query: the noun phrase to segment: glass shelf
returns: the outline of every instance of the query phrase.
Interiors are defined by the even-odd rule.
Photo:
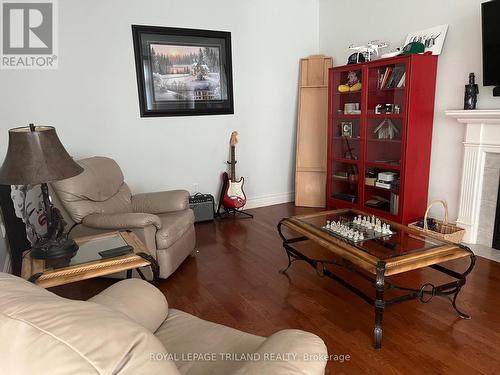
[[[370,167],[382,169],[396,170],[400,170],[400,165],[389,164],[374,162],[368,162],[368,161],[364,164],[368,167]]]
[[[400,143],[403,141],[400,139],[367,139],[368,142],[374,142],[391,143]]]
[[[377,114],[373,111],[369,111],[368,115],[367,113],[367,118],[374,119],[380,119],[382,120],[386,118],[391,119],[400,119],[404,118],[405,114],[404,113],[394,114]]]

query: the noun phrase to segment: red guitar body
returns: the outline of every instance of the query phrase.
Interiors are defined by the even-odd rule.
[[[233,182],[225,171],[222,176],[223,180],[223,188],[224,194],[222,204],[226,209],[239,209],[243,207],[246,203],[246,196],[243,189],[244,182],[244,178],[242,176],[239,181]]]

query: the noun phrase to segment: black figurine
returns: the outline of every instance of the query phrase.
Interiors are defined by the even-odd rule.
[[[476,109],[477,99],[477,98],[479,91],[478,86],[475,82],[475,74],[470,72],[469,77],[469,84],[465,85],[464,111],[465,110],[472,110]]]

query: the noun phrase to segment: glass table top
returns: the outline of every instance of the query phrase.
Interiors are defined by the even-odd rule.
[[[55,269],[64,267],[80,265],[103,259],[99,253],[103,251],[117,248],[128,245],[127,243],[120,233],[113,233],[106,236],[98,237],[82,241],[77,241],[79,248],[77,252],[70,260],[66,259],[59,262],[57,261],[53,262],[49,261],[45,261],[45,270]]]
[[[343,237],[336,233],[325,228],[327,221],[333,222],[340,222],[349,225],[359,214],[351,211],[337,212],[326,212],[315,215],[304,217],[297,217],[292,219],[321,230],[336,238],[343,240],[347,243],[379,259],[383,260],[411,253],[422,252],[445,245],[445,243],[436,239],[420,234],[414,234],[409,231],[398,229],[400,228],[391,227],[392,234],[385,235],[380,235],[376,238],[359,241],[355,242]]]

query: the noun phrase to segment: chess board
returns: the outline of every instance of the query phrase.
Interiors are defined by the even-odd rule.
[[[348,220],[344,218],[340,218],[340,220],[336,222],[332,221],[332,222],[327,221],[325,226],[323,226],[322,230],[335,237],[354,244],[370,240],[381,238],[387,238],[393,235],[394,233],[388,224],[383,222],[378,218],[374,216],[370,217],[367,216],[363,217],[359,216],[354,218],[354,220]]]

